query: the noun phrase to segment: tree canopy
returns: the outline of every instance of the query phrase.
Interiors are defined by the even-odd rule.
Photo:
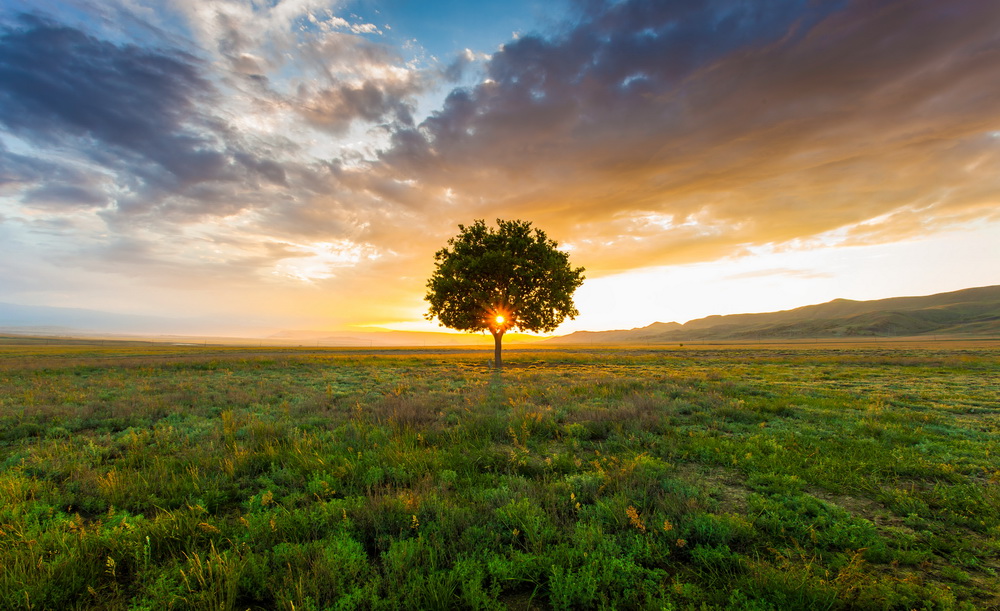
[[[453,329],[472,332],[489,330],[495,339],[496,365],[500,366],[501,337],[507,331],[551,332],[564,320],[579,315],[572,301],[573,292],[582,284],[584,268],[572,268],[567,253],[558,250],[558,244],[539,229],[533,229],[530,222],[518,220],[508,221],[497,219],[497,228],[487,226],[484,220],[477,220],[470,226],[459,225],[459,234],[449,240],[447,246],[435,254],[436,267],[427,284],[428,292],[425,298],[430,304],[427,319],[437,318],[442,325]]]

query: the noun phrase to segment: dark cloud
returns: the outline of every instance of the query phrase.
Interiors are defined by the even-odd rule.
[[[85,138],[116,147],[156,164],[186,183],[201,180],[217,173],[226,162],[208,138],[187,127],[187,122],[196,117],[195,104],[211,95],[211,86],[200,76],[195,59],[182,53],[150,51],[131,45],[119,46],[95,39],[78,30],[28,15],[21,17],[21,27],[4,31],[0,42],[0,122],[12,132],[35,141],[60,142],[70,137]]]
[[[272,184],[284,186],[288,186],[286,172],[284,166],[271,159],[263,158],[259,158],[245,152],[237,152],[234,156],[235,159],[249,169],[255,174],[260,176]]]
[[[593,16],[559,38],[551,39],[536,35],[522,37],[505,45],[487,64],[487,81],[472,91],[455,91],[442,109],[425,123],[443,155],[459,147],[458,158],[466,155],[465,147],[483,141],[501,144],[501,148],[489,147],[491,156],[505,164],[523,158],[526,147],[558,145],[572,138],[581,144],[619,134],[611,140],[632,142],[637,135],[681,129],[679,112],[685,109],[680,98],[694,73],[736,50],[750,47],[754,43],[769,44],[800,24],[802,16],[793,10],[802,2],[742,3],[660,3],[631,1],[610,3],[586,3],[587,14]],[[822,14],[816,13],[809,21],[816,21]]]
[[[23,203],[30,207],[62,211],[81,209],[103,208],[111,203],[106,191],[107,179],[105,175],[62,162],[45,160],[9,152],[0,141],[0,194],[20,195]]]
[[[40,181],[46,176],[51,174],[58,166],[55,164],[31,157],[10,152],[0,139],[0,189],[8,191],[12,189],[18,190],[23,187]]]
[[[128,214],[183,201],[182,210],[195,214],[231,212],[217,209],[218,199],[198,199],[201,195],[229,190],[236,201],[242,189],[251,188],[259,181],[285,185],[285,169],[265,151],[249,147],[221,120],[208,112],[217,100],[217,92],[204,74],[202,63],[190,54],[174,49],[150,49],[100,40],[84,32],[37,16],[23,14],[16,25],[7,27],[0,35],[0,126],[42,149],[72,150],[118,176],[113,190],[118,212]],[[76,201],[83,206],[104,206],[111,197],[85,185],[59,182],[50,162],[22,157],[17,171],[27,182],[46,181],[25,194],[25,203],[32,204]]]
[[[451,188],[463,206],[450,212],[447,222],[492,215],[494,210],[538,220],[575,243],[591,242],[580,254],[592,268],[651,264],[733,254],[746,244],[780,242],[833,230],[914,206],[922,210],[926,228],[983,208],[985,192],[998,186],[996,177],[967,168],[1000,162],[996,145],[975,144],[1000,124],[995,100],[1000,97],[1000,5],[986,0],[815,2],[624,2],[583,2],[585,18],[555,37],[525,36],[506,45],[485,65],[488,79],[473,89],[457,89],[419,128],[398,133],[382,158],[386,175],[414,177],[428,192]],[[641,219],[650,214],[672,220],[643,226]]]
[[[388,120],[396,120],[403,126],[409,126],[413,124],[411,104],[406,99],[414,92],[410,83],[404,81],[388,82],[367,81],[359,85],[344,84],[318,89],[303,84],[298,91],[297,102],[301,115],[313,126],[330,131],[335,134],[344,134],[357,121],[372,123]]]
[[[474,63],[476,59],[475,55],[470,49],[466,49],[460,53],[449,63],[440,70],[440,75],[446,82],[453,83],[457,83],[463,79],[466,73]]]
[[[103,189],[74,184],[56,183],[49,183],[28,191],[22,201],[30,206],[60,209],[64,207],[85,208],[101,208],[107,206],[109,202],[106,194]]]

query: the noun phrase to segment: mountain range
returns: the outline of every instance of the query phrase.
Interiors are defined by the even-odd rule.
[[[595,332],[582,331],[546,340],[545,344],[583,344],[662,343],[684,341],[828,338],[901,337],[942,335],[957,336],[1000,336],[1000,285],[967,289],[919,297],[902,297],[868,301],[841,299],[779,312],[709,316],[682,324],[657,322],[643,328]]]

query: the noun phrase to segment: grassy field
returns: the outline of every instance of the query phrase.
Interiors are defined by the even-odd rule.
[[[0,609],[351,609],[404,608],[545,609],[634,608],[673,609],[980,609],[1000,607],[1000,347],[831,346],[512,351],[502,374],[485,367],[490,354],[423,350],[374,352],[196,347],[0,345]]]

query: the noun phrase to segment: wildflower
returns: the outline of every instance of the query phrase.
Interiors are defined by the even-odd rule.
[[[626,511],[626,514],[629,519],[631,524],[638,530],[642,532],[646,532],[646,528],[641,520],[635,507],[633,506],[629,506]]]
[[[663,529],[665,532],[669,532],[673,530],[673,526],[669,520],[664,520],[663,525]]]
[[[677,547],[681,548],[685,547],[687,543],[685,539],[681,538],[677,538],[676,543]]]
[[[415,514],[410,517],[412,517],[411,524],[410,528],[415,530],[419,528],[420,525],[417,517]]]

